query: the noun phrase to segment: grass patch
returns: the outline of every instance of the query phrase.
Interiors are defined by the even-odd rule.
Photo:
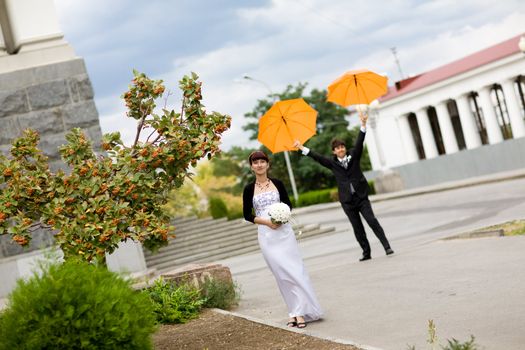
[[[490,226],[482,229],[485,230],[497,230],[502,229],[504,233],[505,237],[506,236],[525,235],[525,220],[512,220],[514,221],[510,221],[496,225]]]

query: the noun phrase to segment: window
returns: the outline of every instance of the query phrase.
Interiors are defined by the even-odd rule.
[[[491,93],[492,104],[494,107],[500,129],[504,139],[512,139],[512,131],[506,102],[502,88],[500,84],[494,84],[491,90],[490,95]]]
[[[479,107],[478,98],[479,96],[477,92],[472,92],[469,96],[469,100],[471,108],[471,111],[475,118],[478,131],[481,141],[483,145],[488,144],[488,137],[487,133],[485,120],[483,115],[483,111]]]

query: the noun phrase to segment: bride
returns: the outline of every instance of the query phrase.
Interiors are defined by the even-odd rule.
[[[268,214],[269,205],[279,202],[286,203],[291,209],[291,203],[283,183],[277,179],[268,177],[269,159],[263,151],[256,151],[249,155],[249,162],[252,170],[255,174],[256,180],[245,187],[243,194],[243,213],[246,220],[258,225],[258,241],[265,260],[276,280],[280,291],[287,306],[289,315],[288,327],[306,328],[306,322],[318,320],[322,316],[322,311],[310,282],[308,274],[302,260],[292,227],[289,223],[279,225],[272,222]]]

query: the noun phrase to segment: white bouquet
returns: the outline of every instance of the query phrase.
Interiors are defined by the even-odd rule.
[[[275,203],[271,205],[270,206],[268,212],[269,215],[273,224],[284,224],[288,222],[290,220],[291,216],[291,211],[288,205],[284,203]]]

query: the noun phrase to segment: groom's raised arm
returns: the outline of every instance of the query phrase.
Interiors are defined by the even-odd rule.
[[[359,133],[355,143],[353,152],[352,156],[358,159],[360,159],[360,158],[362,154],[364,141],[366,130],[366,126],[368,118],[368,114],[360,112],[359,115],[361,122],[360,132]]]
[[[333,162],[328,158],[315,152],[304,146],[297,140],[294,143],[293,147],[298,149],[301,150],[302,154],[305,155],[309,156],[322,165],[331,170],[333,166]]]

